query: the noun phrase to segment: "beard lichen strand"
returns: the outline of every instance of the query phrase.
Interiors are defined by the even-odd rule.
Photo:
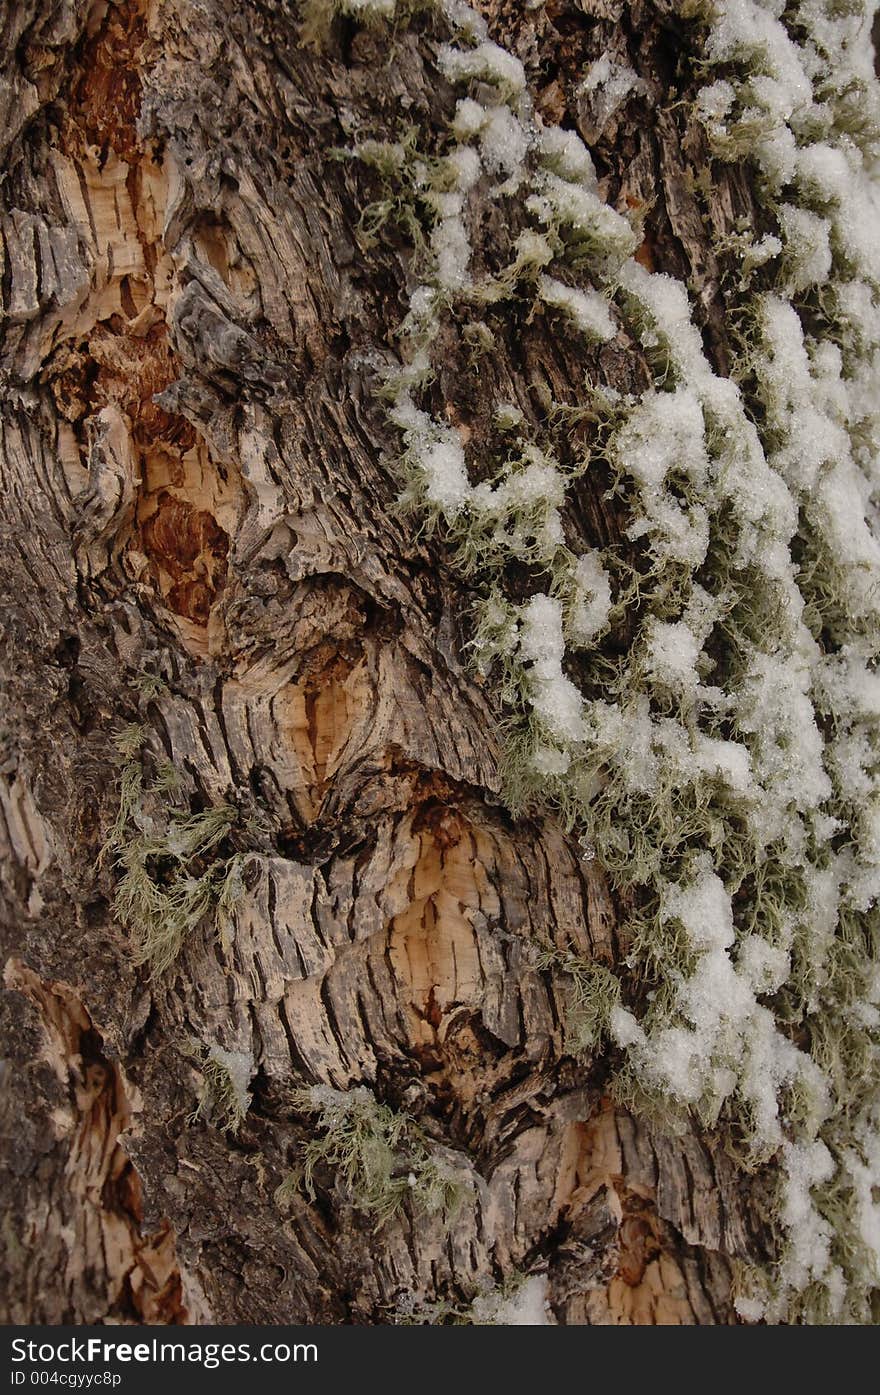
[[[654,987],[640,1021],[604,985],[582,1005],[627,1055],[619,1090],[644,1104],[669,1104],[736,1126],[752,1164],[771,1159],[777,1167],[780,1252],[773,1268],[743,1274],[738,1307],[744,1320],[870,1320],[872,1291],[880,1282],[880,1152],[876,1079],[880,967],[877,960],[878,828],[877,739],[880,552],[874,534],[878,446],[876,399],[880,353],[879,266],[869,230],[878,190],[871,173],[880,140],[880,92],[870,66],[871,7],[811,1],[792,7],[735,0],[704,9],[690,59],[726,74],[702,89],[695,105],[720,156],[755,160],[759,196],[779,228],[756,244],[742,231],[742,308],[754,332],[736,384],[712,372],[683,285],[638,263],[633,228],[600,198],[589,152],[575,133],[544,125],[532,108],[521,64],[489,39],[486,22],[467,5],[451,0],[440,8],[456,37],[437,57],[448,80],[481,84],[456,105],[447,157],[415,166],[431,221],[428,268],[401,327],[405,363],[386,382],[390,421],[403,433],[404,502],[447,530],[461,565],[488,586],[477,620],[476,665],[500,675],[499,696],[519,719],[509,747],[510,785],[518,803],[540,797],[584,829],[599,860],[643,896],[630,968]],[[571,331],[600,341],[616,332],[613,305],[655,366],[657,384],[637,401],[603,390],[617,423],[607,446],[650,567],[611,597],[611,556],[566,548],[560,515],[568,483],[551,453],[522,438],[488,483],[471,484],[461,433],[417,406],[416,394],[432,377],[432,345],[450,303],[493,304],[521,294],[558,311]],[[513,262],[496,277],[473,279],[466,205],[478,181],[487,198],[516,197],[535,225],[518,235]],[[587,698],[565,671],[568,650],[590,651],[631,596],[638,597],[640,628],[622,666],[597,668]],[[548,588],[522,603],[504,594],[504,564],[525,560],[546,572]],[[754,272],[779,261],[775,292],[751,293]],[[589,271],[593,287],[569,286],[547,272],[554,262],[571,277]],[[516,432],[517,410],[497,403],[497,419]],[[400,15],[391,0],[368,17]],[[809,312],[807,336],[791,297]],[[328,5],[351,15],[369,6]]]
[[[195,1040],[190,1045],[191,1057],[201,1076],[196,1105],[190,1117],[192,1124],[207,1118],[214,1127],[234,1135],[238,1133],[247,1115],[252,1099],[249,1086],[256,1069],[252,1053],[235,1050],[229,1050],[217,1044]]]
[[[346,1091],[319,1085],[295,1092],[291,1101],[295,1109],[315,1119],[317,1131],[303,1147],[301,1164],[282,1181],[274,1196],[282,1208],[301,1186],[313,1200],[316,1195],[313,1173],[329,1168],[351,1206],[373,1217],[377,1230],[409,1202],[415,1213],[442,1213],[451,1221],[474,1184],[469,1163],[456,1156],[446,1156],[426,1138],[408,1114],[392,1110],[363,1085]]]
[[[147,742],[147,728],[130,723],[118,732],[113,743],[121,762],[119,810],[99,855],[99,865],[107,859],[118,873],[113,899],[115,914],[131,933],[134,963],[149,965],[154,977],[172,968],[194,931],[211,917],[219,940],[223,941],[233,906],[244,890],[243,875],[251,854],[235,852],[224,856],[220,850],[239,819],[238,811],[230,804],[210,805],[193,814],[181,802],[181,778],[177,769],[165,762],[158,762],[155,777],[148,786],[144,781],[142,755]]]

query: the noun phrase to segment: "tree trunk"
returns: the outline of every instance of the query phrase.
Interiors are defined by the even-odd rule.
[[[2,539],[6,708],[0,778],[5,1042],[5,1322],[374,1323],[465,1315],[529,1275],[556,1323],[732,1323],[734,1266],[772,1254],[756,1183],[736,1168],[721,1139],[695,1125],[665,1133],[611,1097],[617,1048],[573,1052],[566,1038],[567,955],[620,969],[629,951],[630,898],[550,812],[509,813],[503,790],[501,707],[469,662],[472,603],[482,580],[453,566],[447,538],[398,508],[400,439],[380,394],[415,280],[413,233],[377,162],[338,154],[365,139],[398,143],[414,127],[420,151],[438,151],[461,92],[437,68],[451,26],[438,12],[416,9],[407,22],[365,24],[343,3],[304,42],[301,15],[277,0],[7,0],[4,28]],[[732,338],[717,248],[744,216],[761,229],[751,177],[742,165],[708,167],[706,140],[676,82],[690,22],[671,1],[556,0],[537,6],[478,0],[493,39],[523,61],[536,113],[583,136],[596,161],[604,199],[641,226],[637,262],[688,283],[714,370],[727,373]],[[492,343],[449,333],[431,390],[433,414],[488,451],[488,403],[507,399],[535,424],[551,402],[577,405],[585,376],[627,394],[652,382],[643,348],[624,332],[597,348],[560,333],[553,316],[502,305],[491,321]],[[379,1215],[365,1201],[357,1162],[303,1150],[330,1133],[326,1112],[348,1099],[386,1140],[401,1125]],[[608,472],[600,465],[580,475],[565,521],[569,546],[628,545]],[[605,53],[636,77],[626,92],[582,88],[582,75]],[[500,247],[509,232],[483,184],[471,194],[470,222]],[[120,887],[158,899],[156,918],[119,900]],[[421,1204],[424,1178],[458,1194],[445,1205]],[[177,930],[159,923],[175,897]],[[510,583],[530,593],[527,566]]]

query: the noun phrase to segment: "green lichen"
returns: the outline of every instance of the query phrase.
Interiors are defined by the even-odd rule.
[[[334,152],[336,158],[354,160],[378,175],[382,195],[365,206],[359,218],[358,235],[362,247],[367,251],[379,245],[386,226],[395,227],[409,240],[421,259],[427,252],[426,228],[431,223],[431,211],[427,199],[432,183],[438,178],[436,161],[425,160],[418,152],[418,128],[408,124],[401,131],[397,141],[365,139],[349,147]]]
[[[228,803],[208,807],[194,814],[169,802],[181,789],[181,778],[167,763],[159,762],[156,779],[147,786],[139,755],[147,739],[144,728],[129,726],[119,733],[114,742],[124,761],[120,775],[118,812],[99,855],[100,864],[109,860],[117,874],[114,896],[114,914],[129,930],[135,964],[148,964],[154,977],[173,966],[189,938],[202,923],[212,918],[216,932],[223,934],[234,900],[242,889],[243,853],[221,854],[219,849],[238,822],[238,811]]]
[[[555,950],[545,950],[538,956],[537,966],[544,970],[553,970],[565,976],[566,986],[564,1027],[565,1031],[565,1051],[574,1056],[587,1055],[596,1050],[607,1031],[612,1010],[621,1003],[621,981],[605,964],[570,953],[565,953]]]
[[[404,1326],[424,1325],[439,1326],[487,1326],[504,1325],[505,1314],[515,1302],[528,1280],[528,1275],[516,1269],[512,1269],[495,1284],[486,1283],[476,1290],[468,1301],[456,1301],[442,1297],[431,1300],[406,1294],[400,1296],[394,1310],[394,1324]]]
[[[379,1228],[408,1202],[416,1213],[455,1215],[469,1189],[469,1180],[449,1164],[429,1142],[411,1118],[380,1103],[372,1092],[363,1086],[345,1091],[317,1086],[297,1092],[292,1104],[298,1111],[313,1118],[316,1132],[303,1147],[299,1164],[275,1191],[276,1201],[283,1206],[302,1188],[312,1200],[317,1194],[317,1174],[331,1173],[335,1183],[354,1208],[374,1217]]]
[[[379,28],[393,20],[398,9],[403,9],[402,0],[298,0],[301,17],[300,39],[305,46],[320,50],[327,46],[334,22],[339,17],[351,18],[368,27]],[[406,7],[411,11],[416,7],[411,3]]]
[[[253,1072],[253,1058],[249,1053],[227,1050],[215,1044],[211,1045],[195,1042],[190,1051],[202,1077],[197,1104],[190,1118],[192,1123],[207,1121],[218,1129],[236,1135],[246,1118],[251,1101],[248,1085]]]
[[[164,678],[160,675],[145,669],[140,669],[131,679],[132,686],[144,702],[153,701],[167,694],[169,690],[168,685]]]

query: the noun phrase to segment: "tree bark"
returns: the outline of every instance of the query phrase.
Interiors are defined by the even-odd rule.
[[[379,188],[374,172],[330,154],[359,136],[395,140],[408,121],[428,140],[447,124],[457,97],[434,63],[444,21],[423,11],[404,29],[360,27],[341,16],[317,49],[301,43],[299,16],[284,2],[212,0],[8,0],[4,18],[2,541],[5,703],[0,798],[3,843],[5,1322],[387,1323],[433,1302],[462,1307],[512,1274],[542,1274],[557,1323],[733,1323],[732,1267],[768,1253],[756,1192],[710,1136],[662,1136],[608,1098],[613,1051],[574,1059],[564,1044],[565,974],[538,965],[535,945],[619,965],[627,953],[624,908],[596,863],[550,817],[510,818],[502,797],[498,709],[466,663],[471,590],[450,566],[447,549],[397,510],[396,439],[376,398],[382,367],[394,363],[413,248],[391,222],[367,249],[357,225]],[[551,0],[539,7],[483,0],[492,35],[524,62],[535,107],[591,146],[609,203],[645,216],[640,261],[688,282],[716,371],[726,371],[730,348],[717,245],[745,213],[761,226],[746,173],[732,166],[705,187],[706,150],[676,83],[684,21],[671,1]],[[173,767],[176,799],[191,815],[230,805],[223,857],[241,856],[242,884],[224,935],[205,917],[169,970],[151,976],[113,906],[118,869],[99,854],[120,807],[119,731],[140,726],[143,786]],[[453,1221],[406,1204],[378,1228],[328,1168],[276,1199],[315,1126],[296,1092],[310,1085],[367,1089],[414,1125],[468,1186]],[[511,315],[475,369],[453,343],[434,389],[437,416],[454,400],[458,426],[480,439],[488,399],[507,398],[535,421],[549,398],[576,403],[584,371],[625,393],[649,385],[643,354],[623,335],[596,351],[562,340],[539,314],[525,325]],[[253,1062],[250,1109],[236,1133],[197,1109],[212,1048]],[[580,477],[569,527],[584,547],[621,539],[621,524],[599,469]],[[606,52],[639,74],[640,86],[617,108],[576,93],[585,67]]]

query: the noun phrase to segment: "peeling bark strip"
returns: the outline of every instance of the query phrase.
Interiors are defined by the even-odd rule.
[[[428,142],[446,127],[456,96],[433,62],[447,31],[438,16],[419,14],[408,31],[357,29],[342,12],[319,53],[304,46],[292,7],[263,0],[10,3],[5,14],[0,129],[4,141],[0,479],[6,725],[0,771],[6,1072],[10,1101],[4,1152],[4,1321],[390,1322],[444,1303],[465,1307],[518,1274],[541,1275],[552,1319],[560,1323],[732,1322],[732,1265],[768,1253],[758,1191],[696,1130],[665,1139],[606,1098],[610,1057],[565,1055],[566,974],[537,967],[537,951],[554,947],[613,967],[628,953],[624,913],[595,863],[549,819],[512,822],[500,803],[499,737],[492,705],[465,662],[471,592],[451,575],[442,546],[417,535],[396,510],[391,437],[375,396],[381,369],[393,363],[411,250],[391,218],[367,251],[358,224],[381,181],[329,152],[362,134],[398,140],[402,109]],[[669,6],[554,2],[537,10],[487,3],[487,19],[523,59],[538,106],[590,137],[618,203],[647,210],[641,260],[693,279],[719,365],[729,350],[709,229],[728,231],[753,202],[742,170],[723,172],[705,220],[691,174],[705,156],[685,114],[666,101],[680,23]],[[117,873],[99,854],[119,813],[123,765],[113,741],[133,724],[141,728],[129,827],[166,840],[180,820],[230,804],[236,816],[216,856],[243,858],[242,885],[218,934],[210,908],[163,976],[134,966],[132,932],[111,910]],[[432,1158],[469,1184],[454,1221],[404,1200],[378,1233],[328,1167],[276,1202],[314,1126],[295,1094],[310,1086],[364,1087],[416,1125]],[[621,392],[645,388],[649,372],[634,346],[577,349],[540,316],[521,326],[512,319],[473,374],[453,344],[437,380],[437,406],[454,399],[463,432],[488,391],[535,414],[548,399],[575,402],[588,360]],[[252,1103],[237,1133],[212,1125],[205,1060],[249,1061]],[[607,50],[636,70],[641,87],[615,110],[574,96],[581,71]],[[570,525],[584,547],[622,535],[598,472],[581,479]],[[158,888],[173,874],[172,845],[145,870]]]
[[[168,1222],[145,1232],[140,1179],[120,1141],[133,1126],[133,1099],[119,1068],[107,1059],[100,1036],[76,994],[65,984],[44,981],[18,959],[9,959],[4,976],[6,987],[24,995],[35,1006],[43,1035],[43,1050],[31,1065],[44,1061],[57,1080],[56,1100],[46,1119],[60,1168],[56,1176],[44,1168],[30,1182],[27,1209],[7,1215],[5,1240],[10,1249],[29,1256],[26,1277],[28,1306],[12,1305],[5,1320],[37,1321],[45,1311],[46,1288],[58,1286],[63,1309],[81,1321],[113,1320],[173,1324],[206,1318],[206,1310],[179,1267]],[[64,1261],[60,1277],[51,1272],[60,1259]]]

